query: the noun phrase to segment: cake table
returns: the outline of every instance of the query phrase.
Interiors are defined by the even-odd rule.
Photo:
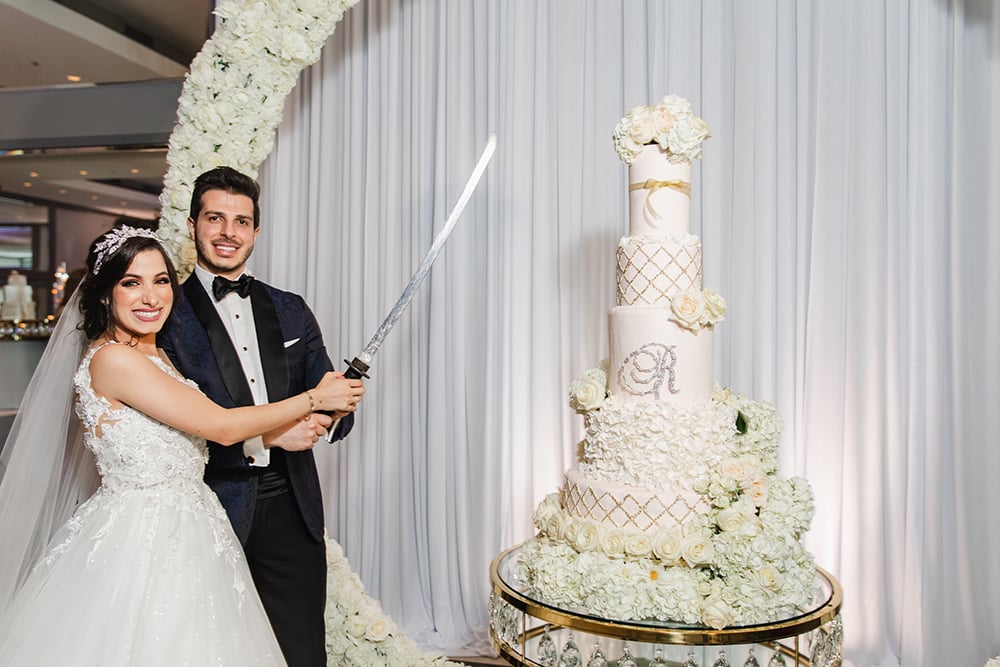
[[[518,580],[516,564],[522,545],[516,545],[499,554],[491,564],[490,635],[494,647],[503,659],[515,666],[546,667],[773,667],[785,666],[839,667],[842,661],[841,586],[833,576],[821,569],[817,570],[819,591],[813,602],[796,615],[769,624],[729,627],[722,630],[657,621],[614,621],[596,617],[579,610],[563,609],[534,599],[526,593],[524,584]]]

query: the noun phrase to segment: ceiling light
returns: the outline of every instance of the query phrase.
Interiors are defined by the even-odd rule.
[[[29,176],[32,178],[36,178],[40,175],[38,174],[40,173],[33,171],[29,173]]]
[[[88,171],[84,169],[79,170],[79,174],[80,176],[84,176],[88,175]]]
[[[67,75],[66,78],[68,81],[76,83],[81,81],[81,77],[77,75]]]
[[[137,168],[133,168],[129,170],[131,174],[138,174],[140,170]]]
[[[29,181],[25,181],[23,184],[23,187],[28,188],[30,188],[32,185],[33,184]]]

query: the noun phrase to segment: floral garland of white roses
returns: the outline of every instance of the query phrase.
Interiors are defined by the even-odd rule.
[[[405,667],[461,667],[461,663],[449,661],[445,658],[421,652],[412,640],[400,631],[389,616],[384,613],[378,601],[368,595],[361,580],[352,570],[339,544],[327,538],[327,559],[328,567],[326,619],[326,642],[328,666],[372,667],[394,666]]]
[[[186,225],[195,178],[205,171],[226,164],[256,179],[259,166],[271,152],[287,95],[295,86],[301,71],[318,60],[322,48],[342,17],[359,0],[227,0],[214,10],[221,23],[193,61],[179,100],[178,118],[168,143],[167,164],[157,235],[183,278],[193,269],[196,253]],[[329,665],[353,667],[459,667],[460,663],[420,651],[413,641],[401,632],[375,599],[368,596],[360,579],[354,574],[339,545],[327,539],[328,577],[327,581],[326,636]]]
[[[168,142],[167,167],[160,199],[161,214],[157,234],[182,278],[189,274],[195,262],[195,250],[186,225],[194,181],[202,172],[225,164],[256,178],[259,166],[273,149],[275,132],[281,121],[286,97],[296,84],[301,71],[318,60],[322,48],[342,17],[359,0],[227,0],[214,9],[220,21],[217,29],[193,60],[180,96],[177,121]]]
[[[680,526],[646,532],[636,529],[618,529],[566,513],[558,493],[549,495],[538,507],[534,519],[539,535],[525,544],[519,565],[523,577],[542,599],[557,605],[581,606],[604,617],[623,620],[657,618],[721,628],[736,624],[758,623],[779,618],[811,600],[816,584],[814,560],[798,541],[811,522],[814,511],[812,489],[803,478],[775,478],[777,443],[782,424],[772,406],[717,387],[712,402],[728,407],[733,415],[730,457],[695,482],[693,490],[707,498],[712,510]],[[603,408],[609,399],[606,364],[587,371],[570,386],[570,406],[585,415]]]
[[[667,95],[654,105],[633,107],[615,128],[612,136],[616,153],[625,164],[630,164],[639,154],[645,145],[658,144],[672,163],[690,162],[701,157],[701,143],[712,135],[704,120],[694,114],[689,101],[676,95]]]

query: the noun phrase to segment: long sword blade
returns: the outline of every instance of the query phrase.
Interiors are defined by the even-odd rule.
[[[375,354],[381,346],[387,334],[395,325],[429,271],[442,247],[447,240],[479,182],[491,159],[496,147],[496,136],[491,134],[483,151],[462,193],[436,238],[398,300],[356,360],[364,364],[363,375]],[[355,363],[349,362],[352,367]]]

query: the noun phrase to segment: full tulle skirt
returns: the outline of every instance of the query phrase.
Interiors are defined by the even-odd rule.
[[[285,665],[281,653],[256,592],[242,550],[216,497],[200,480],[144,489],[98,490],[56,534],[44,559],[36,566],[0,620],[0,665],[191,666]]]

